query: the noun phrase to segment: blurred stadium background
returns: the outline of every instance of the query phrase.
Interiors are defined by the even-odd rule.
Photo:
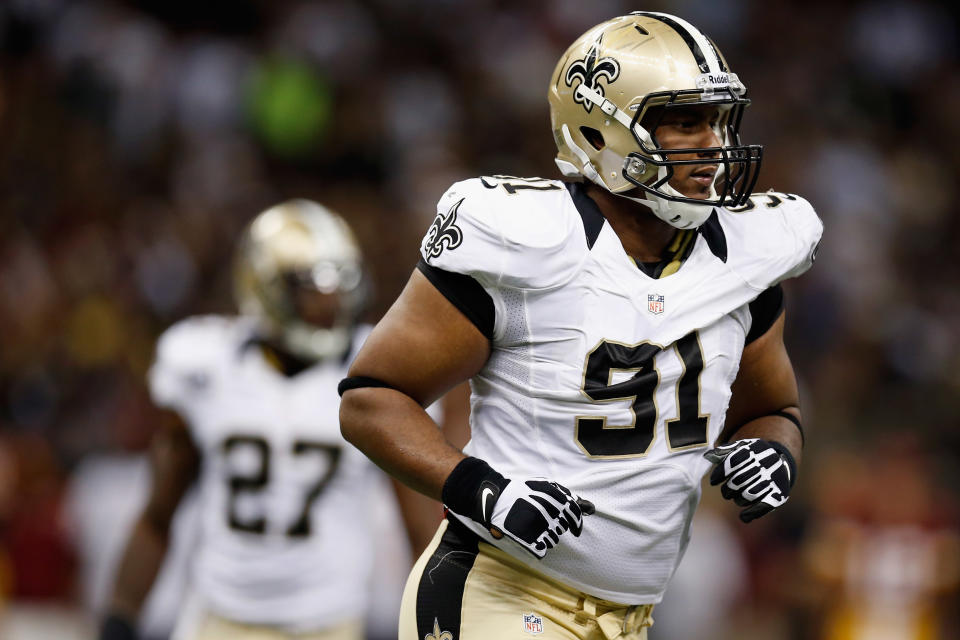
[[[732,508],[709,496],[695,526],[694,545],[657,617],[653,638],[897,640],[958,639],[960,390],[960,75],[956,5],[923,1],[805,2],[718,0],[668,2],[447,0],[206,1],[4,0],[0,7],[0,636],[11,639],[90,637],[108,562],[95,545],[125,535],[125,522],[111,522],[109,513],[132,511],[144,488],[142,453],[150,436],[143,379],[158,332],[185,314],[230,311],[230,259],[234,238],[250,216],[283,197],[311,197],[341,212],[356,227],[378,286],[372,320],[393,300],[416,261],[418,239],[433,217],[435,201],[452,181],[480,174],[556,176],[545,94],[549,73],[567,44],[594,23],[637,8],[671,11],[698,25],[718,42],[755,99],[745,119],[745,140],[767,145],[759,187],[804,194],[817,208],[827,227],[816,267],[788,288],[788,340],[802,379],[808,441],[802,481],[781,515],[741,526]],[[90,471],[92,460],[120,475]]]

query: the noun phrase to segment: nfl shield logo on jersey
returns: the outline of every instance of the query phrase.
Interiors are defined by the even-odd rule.
[[[648,312],[658,315],[664,312],[664,296],[657,294],[648,294]]]
[[[524,631],[533,634],[539,634],[543,632],[543,621],[541,617],[533,613],[523,614]]]

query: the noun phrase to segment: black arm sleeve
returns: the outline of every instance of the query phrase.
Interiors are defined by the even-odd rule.
[[[785,307],[782,285],[778,284],[765,290],[753,301],[749,303],[749,308],[752,319],[751,327],[746,337],[745,344],[749,344],[766,333],[783,312]]]
[[[489,339],[493,336],[495,313],[494,303],[491,297],[475,279],[467,275],[446,271],[429,265],[421,258],[416,266],[425,277]]]

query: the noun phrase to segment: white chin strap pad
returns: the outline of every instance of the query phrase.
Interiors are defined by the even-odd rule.
[[[635,197],[617,194],[649,207],[658,218],[679,229],[686,229],[699,227],[708,219],[713,210],[711,205],[671,201],[643,191],[643,197]],[[666,194],[677,197],[686,197],[667,183],[658,189]],[[658,180],[662,180],[667,174],[667,167],[660,166],[658,173]],[[715,200],[717,196],[714,184],[711,184],[709,198]]]
[[[670,201],[645,192],[645,198],[637,198],[625,196],[650,208],[658,218],[679,229],[686,229],[700,227],[709,217],[714,208],[703,204],[698,204]],[[678,195],[671,187],[665,186],[660,189],[668,193],[672,191]]]

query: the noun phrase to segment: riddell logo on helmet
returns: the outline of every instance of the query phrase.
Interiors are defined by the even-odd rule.
[[[728,74],[724,73],[720,73],[718,74],[703,74],[698,77],[698,85],[704,84],[721,85],[726,85],[730,84],[730,78]]]

